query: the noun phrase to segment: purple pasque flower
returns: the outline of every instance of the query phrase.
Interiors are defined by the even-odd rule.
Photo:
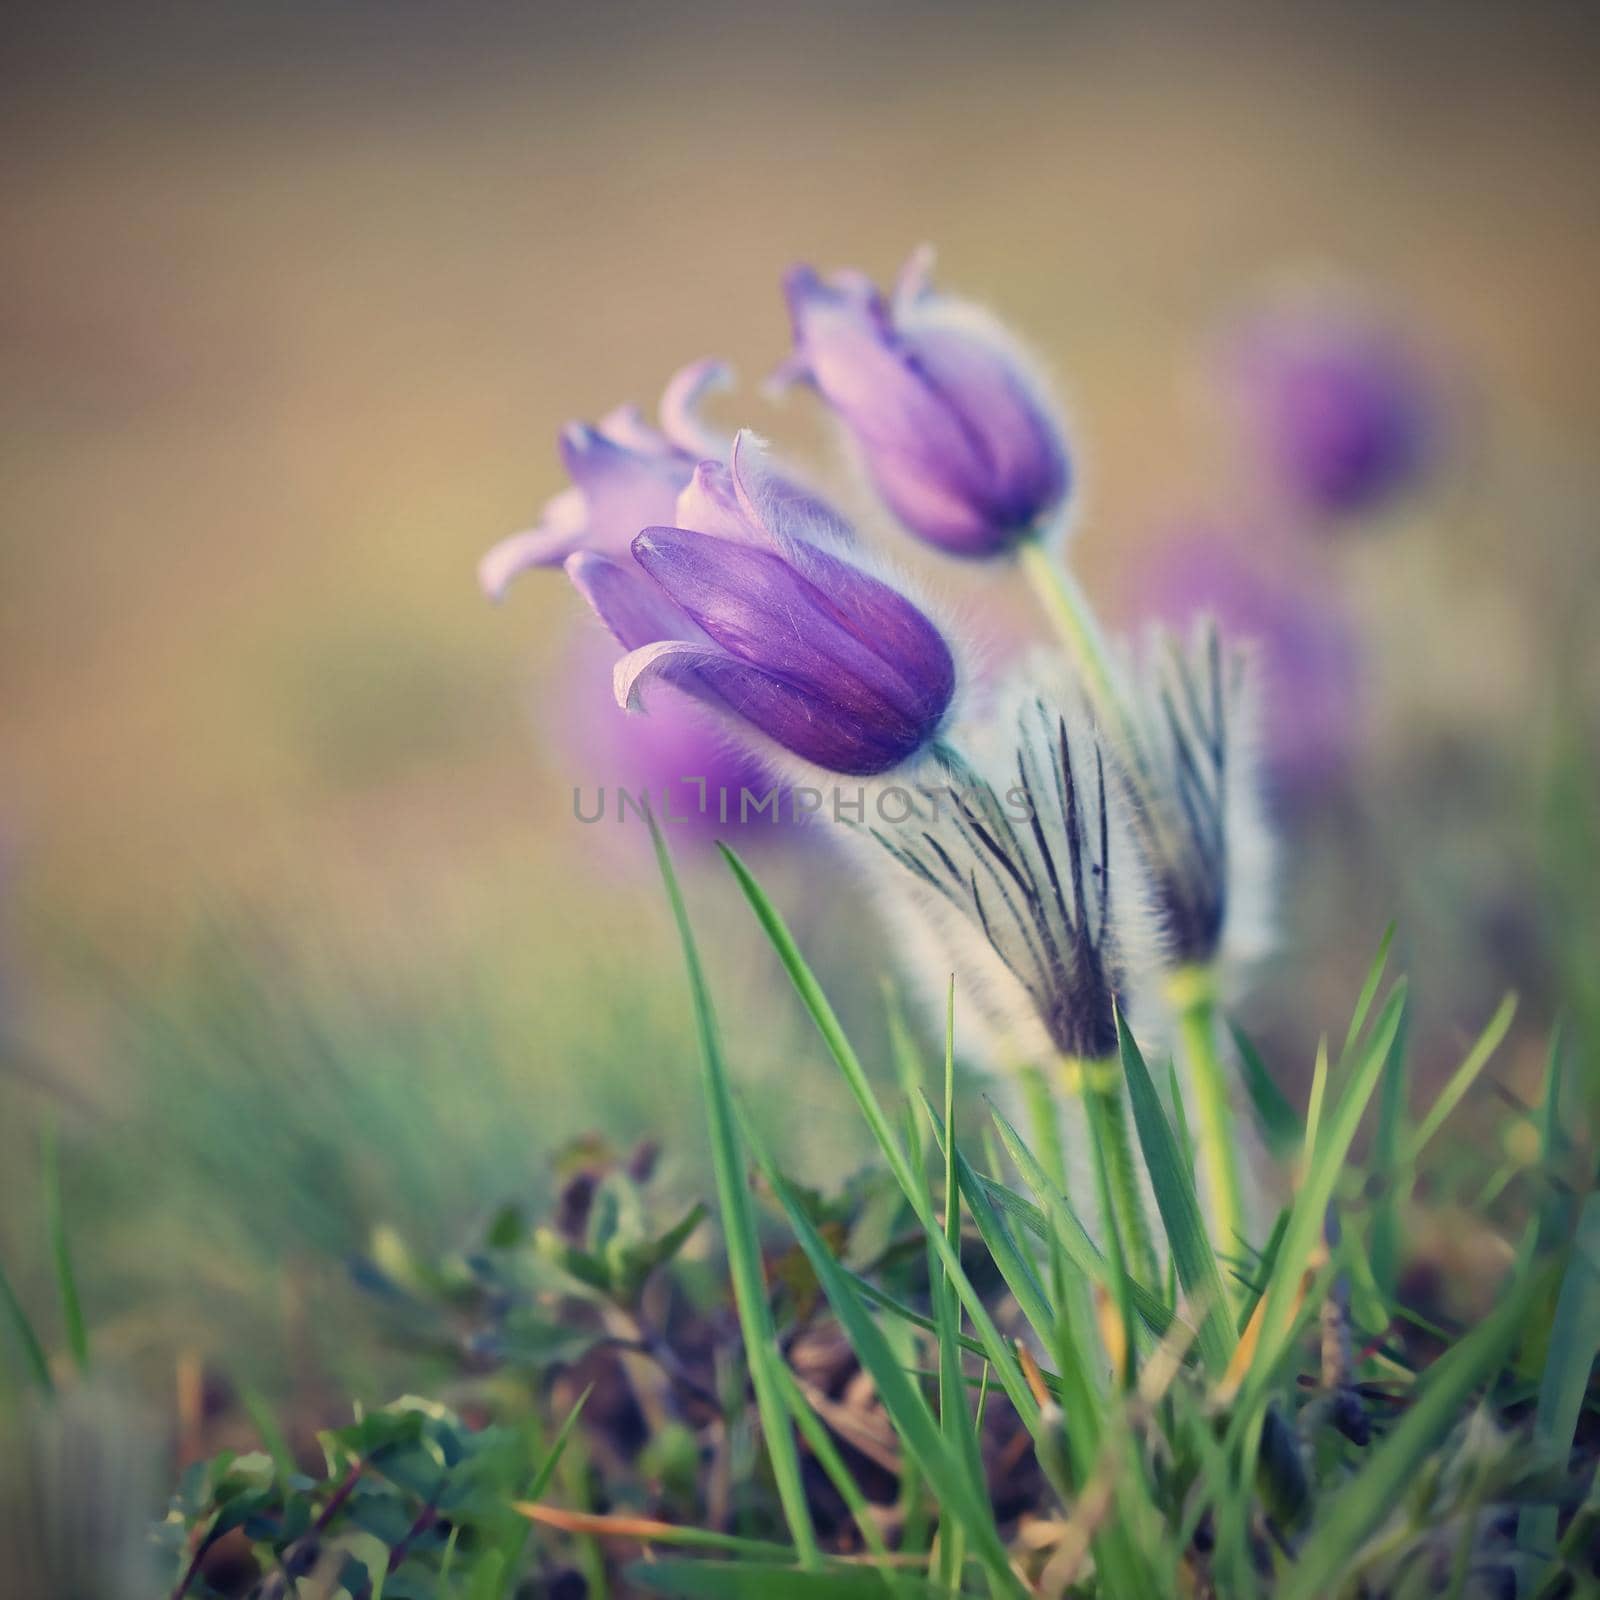
[[[1140,616],[1178,626],[1204,615],[1214,618],[1230,641],[1252,644],[1260,664],[1256,676],[1262,691],[1261,759],[1278,786],[1291,793],[1306,794],[1336,778],[1349,761],[1359,738],[1362,700],[1361,661],[1356,629],[1336,593],[1306,562],[1268,549],[1266,540],[1252,541],[1200,525],[1170,531],[1140,551],[1130,587],[1132,607]]]
[[[1264,314],[1242,331],[1231,351],[1231,370],[1244,420],[1265,467],[1283,491],[1306,510],[1329,519],[1371,514],[1414,485],[1426,467],[1438,419],[1436,397],[1415,353],[1395,327],[1350,306],[1318,301],[1284,306]]]
[[[706,427],[697,416],[702,395],[730,381],[725,366],[709,359],[684,367],[668,382],[659,406],[659,426],[652,426],[635,406],[618,407],[595,424],[572,422],[560,432],[557,449],[573,483],[547,503],[539,525],[495,544],[479,564],[479,583],[491,598],[499,600],[514,577],[530,568],[559,567],[575,552],[590,549],[625,558],[631,540],[643,527],[671,520],[677,500],[702,458],[725,458],[731,442]]]
[[[845,558],[845,525],[821,503],[765,469],[748,434],[739,434],[728,465],[703,461],[679,499],[675,524],[647,527],[633,540],[631,562],[590,550],[573,554],[565,564],[571,578],[628,653],[615,667],[614,685],[618,704],[637,709],[649,682],[661,679],[693,695],[757,738],[827,771],[867,777],[899,765],[931,741],[946,717],[956,688],[955,660],[940,630],[900,591]]]
[[[913,254],[888,301],[862,273],[847,270],[823,279],[807,265],[793,267],[784,280],[796,347],[777,378],[812,383],[852,435],[879,495],[911,533],[953,555],[980,558],[998,555],[1052,519],[1065,503],[1072,477],[1060,424],[1026,356],[997,322],[979,309],[936,294],[930,289],[931,251]]]

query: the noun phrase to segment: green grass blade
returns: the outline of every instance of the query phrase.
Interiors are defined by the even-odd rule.
[[[1374,1207],[1370,1256],[1371,1271],[1386,1301],[1392,1300],[1400,1262],[1400,1218],[1411,1188],[1400,1172],[1399,1151],[1408,1106],[1407,1029],[1402,1019],[1383,1074],[1371,1161],[1372,1171],[1384,1181]]]
[[[1121,1323],[1123,1346],[1122,1382],[1129,1389],[1135,1380],[1136,1347],[1130,1286],[1133,1279],[1122,1231],[1128,1219],[1118,1214],[1114,1200],[1106,1151],[1113,1137],[1118,1141],[1117,1149],[1126,1151],[1126,1173],[1132,1182],[1132,1152],[1124,1124],[1111,1131],[1105,1107],[1107,1097],[1094,1090],[1082,1095],[1089,1128],[1093,1168],[1099,1197],[1112,1284],[1112,1295]],[[1142,1198],[1135,1189],[1134,1204],[1142,1208]],[[1147,1249],[1143,1252],[1154,1265],[1153,1252]],[[1120,1111],[1120,1086],[1114,1090]],[[1143,1238],[1142,1227],[1137,1237]]]
[[[1190,1128],[1175,1057],[1169,1057],[1167,1065],[1167,1081],[1169,1098],[1175,1123],[1175,1133],[1178,1146],[1190,1175],[1191,1183],[1196,1179],[1196,1143]]]
[[[763,1276],[755,1220],[741,1162],[730,1089],[713,1008],[682,896],[660,829],[652,816],[649,820],[657,857],[686,962],[699,1043],[713,1166],[731,1277],[759,1415],[780,1500],[803,1567],[815,1566],[820,1556],[782,1387],[772,1369],[778,1355]]]
[[[798,1429],[854,1519],[867,1549],[878,1558],[887,1559],[889,1550],[873,1510],[840,1454],[827,1428],[803,1393],[793,1372],[785,1365],[779,1371],[791,1413]]]
[[[748,1123],[744,1134],[756,1161],[783,1208],[792,1229],[864,1370],[868,1373],[905,1449],[910,1452],[935,1492],[947,1516],[957,1519],[997,1593],[1021,1594],[987,1502],[974,1493],[963,1460],[951,1450],[923,1396],[902,1367],[851,1280],[814,1227],[799,1200]]]
[[[945,1237],[951,1249],[958,1252],[960,1244],[960,1211],[956,1172],[954,1068],[954,980],[952,976],[947,997],[947,1012],[944,1072],[944,1107],[943,1120],[947,1135],[945,1143]]]
[[[1551,1030],[1548,1046],[1539,1121],[1541,1144],[1540,1151],[1542,1161],[1548,1162],[1554,1158],[1561,1137],[1562,1067],[1562,1053],[1563,1031],[1559,1021]]]
[[[1338,1591],[1338,1576],[1347,1569],[1354,1551],[1391,1515],[1429,1453],[1456,1422],[1472,1392],[1495,1376],[1517,1336],[1535,1295],[1544,1288],[1544,1274],[1521,1283],[1484,1322],[1430,1368],[1404,1418],[1374,1451],[1367,1466],[1336,1495],[1308,1536],[1284,1588],[1282,1600],[1315,1600]]]
[[[914,1039],[898,993],[891,984],[884,982],[883,993],[890,1057],[901,1094],[909,1104],[924,1085],[925,1067],[919,1047]]]
[[[523,1504],[537,1503],[542,1498],[560,1465],[584,1408],[594,1389],[592,1383],[585,1388],[569,1411],[539,1466],[520,1497]],[[503,1560],[502,1573],[491,1588],[487,1581],[476,1583],[479,1575],[475,1573],[475,1585],[498,1600],[514,1600],[515,1592],[521,1581],[524,1558],[533,1529],[531,1521],[507,1541],[504,1549],[498,1553]]]
[[[1266,1292],[1260,1344],[1244,1390],[1258,1396],[1289,1328],[1292,1306],[1304,1272],[1323,1229],[1328,1204],[1403,1017],[1407,990],[1403,979],[1396,982],[1342,1093],[1323,1121],[1322,1100],[1326,1082],[1326,1052],[1320,1049],[1307,1135],[1316,1141],[1307,1151],[1304,1172],[1277,1255],[1270,1284]]]
[[[1357,1000],[1341,1052],[1341,1061],[1349,1057],[1360,1035],[1382,979],[1396,930],[1396,924],[1391,921],[1386,928]]]
[[[1042,1339],[1049,1339],[1055,1318],[1031,1259],[1020,1250],[999,1212],[990,1204],[986,1190],[960,1150],[948,1139],[941,1119],[923,1097],[924,1109],[941,1152],[949,1152],[953,1157],[959,1192],[965,1201],[980,1236],[1027,1320]]]
[[[1539,1171],[1553,1174],[1562,1140],[1563,1031],[1559,1021],[1551,1030],[1546,1059],[1543,1087],[1537,1123],[1540,1141]],[[1540,1196],[1533,1243],[1535,1250],[1553,1242],[1561,1223],[1564,1209],[1560,1197],[1547,1185]]]
[[[972,1286],[923,1197],[921,1184],[881,1105],[842,1026],[779,913],[736,854],[724,845],[720,847],[855,1099],[891,1171],[950,1276],[962,1304],[1009,1398],[1026,1424],[1036,1421],[1037,1408],[1023,1381],[1015,1357],[1000,1334],[980,1296]],[[971,1192],[962,1176],[962,1192],[972,1207],[974,1191],[982,1196],[974,1178]],[[974,1217],[982,1231],[986,1217],[974,1207]],[[958,1175],[968,1170],[958,1154]]]
[[[1517,1001],[1515,995],[1507,995],[1413,1134],[1403,1147],[1399,1163],[1404,1167],[1410,1167],[1468,1091],[1508,1032],[1516,1011]]]
[[[1226,1369],[1237,1341],[1230,1323],[1230,1303],[1200,1209],[1191,1174],[1168,1121],[1142,1055],[1119,1011],[1117,1022],[1122,1063],[1140,1144],[1180,1280],[1198,1316],[1198,1340],[1203,1362],[1214,1377],[1220,1377]]]
[[[295,1464],[286,1440],[269,1403],[259,1391],[247,1386],[242,1386],[239,1393],[240,1402],[255,1428],[263,1446],[272,1459],[275,1471],[280,1481],[287,1482],[294,1474]]]
[[[1574,1243],[1557,1300],[1540,1386],[1533,1429],[1535,1455],[1553,1468],[1566,1468],[1596,1358],[1600,1353],[1600,1194],[1590,1193],[1580,1213]],[[1555,1550],[1558,1511],[1552,1506],[1526,1506],[1519,1515],[1517,1547],[1542,1565]]]
[[[90,1361],[88,1335],[72,1262],[61,1194],[57,1135],[53,1120],[46,1120],[41,1141],[41,1162],[45,1216],[68,1348],[80,1372],[87,1373]]]
[[[1052,1225],[1070,1264],[1109,1292],[1113,1289],[1110,1264],[1090,1237],[1065,1196],[1058,1192],[1039,1162],[1011,1123],[991,1104],[990,1113],[1005,1149],[1040,1205],[1035,1207],[993,1179],[981,1179],[986,1196],[995,1206],[1014,1216],[1036,1236],[1048,1242],[1052,1236]],[[1175,1316],[1157,1293],[1130,1277],[1129,1289],[1135,1311],[1154,1335],[1163,1337],[1173,1325]]]
[[[525,1500],[536,1501],[544,1494],[559,1465],[584,1408],[593,1390],[591,1383],[579,1396],[562,1423],[552,1443],[523,1496]]]
[[[1287,1207],[1279,1211],[1260,1255],[1252,1284],[1246,1288],[1243,1301],[1238,1310],[1236,1325],[1237,1331],[1243,1331],[1271,1281],[1276,1267],[1277,1258],[1288,1223],[1290,1214]]]
[[[1316,1146],[1320,1133],[1322,1114],[1325,1103],[1330,1071],[1326,1035],[1320,1038],[1314,1062],[1311,1086],[1308,1098],[1304,1137],[1301,1152],[1302,1161],[1308,1158]]]
[[[751,1565],[676,1559],[669,1562],[635,1563],[624,1573],[634,1591],[693,1600],[813,1600],[813,1596],[834,1600],[884,1600],[898,1593],[920,1600],[941,1593],[924,1579],[899,1576],[865,1565],[829,1564],[823,1571],[807,1572],[761,1564]]]
[[[940,1425],[953,1452],[962,1459],[976,1495],[982,1498],[986,1493],[978,1436],[968,1409],[964,1375],[961,1361],[959,1300],[948,1272],[943,1270],[934,1251],[930,1251],[930,1281],[937,1286],[935,1304],[938,1326]],[[961,1242],[961,1200],[957,1176],[955,1139],[954,980],[952,976],[947,994],[944,1064],[944,1125],[947,1131],[944,1154],[944,1237],[949,1250],[959,1258]],[[941,1562],[944,1579],[951,1593],[958,1593],[964,1562],[964,1540],[958,1535],[941,1543]]]
[[[1304,1124],[1271,1075],[1253,1042],[1239,1025],[1230,1018],[1228,1026],[1241,1064],[1241,1077],[1265,1143],[1272,1154],[1280,1158],[1298,1149],[1304,1140]]]
[[[906,1305],[860,1274],[852,1272],[851,1277],[857,1290],[882,1309],[910,1325],[937,1336],[938,1324],[937,1319],[925,1315]],[[958,1337],[961,1348],[971,1354],[987,1359],[987,1351],[981,1341],[964,1334]]]
[[[831,1054],[843,1074],[892,1173],[910,1198],[917,1187],[907,1155],[896,1137],[858,1057],[823,990],[801,954],[785,922],[737,854],[725,845],[718,845]]]
[[[45,1393],[54,1393],[55,1385],[45,1350],[4,1268],[0,1265],[0,1301],[12,1326],[23,1353],[24,1361],[32,1381]]]

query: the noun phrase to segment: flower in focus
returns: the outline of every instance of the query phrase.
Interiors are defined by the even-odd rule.
[[[1134,608],[1145,618],[1182,627],[1203,614],[1214,618],[1229,638],[1250,644],[1257,655],[1262,694],[1259,756],[1276,787],[1292,795],[1311,793],[1334,779],[1348,763],[1359,733],[1361,690],[1359,652],[1355,633],[1336,596],[1310,573],[1239,540],[1201,528],[1169,534],[1143,552],[1131,581]]]
[[[679,499],[674,524],[646,527],[632,542],[630,561],[589,549],[569,556],[565,570],[628,654],[615,667],[617,703],[635,709],[651,681],[665,681],[713,707],[748,735],[831,772],[864,776],[885,772],[910,758],[936,737],[957,688],[955,660],[940,630],[900,591],[845,558],[848,528],[820,502],[764,468],[747,434],[735,440],[730,465],[702,461]]]
[[[479,581],[487,594],[498,601],[513,578],[527,569],[559,566],[578,550],[596,550],[625,558],[630,542],[643,527],[671,520],[677,499],[701,458],[725,458],[730,442],[707,429],[697,418],[698,402],[709,389],[727,383],[727,371],[719,362],[702,361],[682,369],[668,382],[659,407],[659,427],[652,426],[635,406],[618,407],[595,424],[572,422],[560,432],[557,449],[573,483],[547,503],[538,526],[501,541],[479,562]]]
[[[1317,515],[1338,519],[1375,513],[1415,484],[1428,460],[1435,420],[1434,396],[1414,354],[1396,330],[1354,309],[1320,303],[1308,306],[1289,306],[1263,315],[1240,335],[1231,352],[1230,370],[1247,429],[1269,473],[1291,499]]]
[[[1065,503],[1072,477],[1060,426],[1027,359],[1003,328],[983,311],[934,293],[930,287],[931,253],[923,249],[912,257],[888,301],[864,275],[850,270],[822,278],[808,266],[794,267],[784,281],[796,348],[779,373],[779,381],[809,381],[852,435],[878,493],[910,532],[953,555],[982,558],[999,554],[1052,519]]]

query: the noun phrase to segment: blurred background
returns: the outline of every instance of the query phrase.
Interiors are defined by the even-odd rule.
[[[1508,987],[1523,996],[1500,1076],[1513,1095],[1564,1014],[1569,1048],[1593,1070],[1600,1015],[1596,879],[1600,436],[1600,35],[1581,7],[1279,7],[1207,11],[986,4],[469,6],[175,4],[6,10],[0,149],[0,505],[0,1261],[48,1329],[51,1274],[35,1154],[42,1124],[60,1128],[63,1200],[100,1353],[163,1407],[194,1361],[262,1386],[384,1393],[385,1360],[337,1317],[344,1257],[385,1225],[437,1249],[507,1196],[548,1192],[548,1153],[591,1128],[620,1145],[653,1134],[684,1189],[697,1189],[702,1149],[686,996],[642,830],[578,827],[571,787],[609,774],[579,737],[609,719],[578,600],[557,576],[525,578],[497,610],[477,590],[475,562],[562,487],[555,431],[629,399],[649,408],[676,365],[714,352],[741,375],[717,421],[753,424],[843,494],[850,489],[817,406],[758,393],[788,344],[778,277],[797,258],[890,278],[915,244],[936,243],[942,283],[993,306],[1040,352],[1070,404],[1080,478],[1075,563],[1113,619],[1211,604],[1259,636],[1279,690],[1266,733],[1282,842],[1282,939],[1239,1011],[1296,1097],[1320,1032],[1338,1034],[1386,923],[1415,985],[1418,1074],[1447,1072]],[[685,840],[685,870],[741,1080],[783,1075],[760,1105],[809,1179],[835,1180],[865,1155],[854,1121],[725,875]],[[1318,493],[1277,446],[1261,387],[1318,340],[1382,368],[1381,425],[1404,437],[1366,494]],[[759,846],[758,868],[869,1045],[894,957],[816,842]],[[996,641],[1036,628],[1029,600],[1005,578],[918,556],[886,528],[882,538]]]

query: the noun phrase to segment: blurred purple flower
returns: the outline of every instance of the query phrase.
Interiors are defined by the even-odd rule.
[[[616,647],[606,634],[588,623],[566,653],[560,683],[544,703],[543,719],[552,744],[570,769],[573,783],[585,790],[584,806],[601,810],[607,820],[621,813],[617,791],[648,795],[658,817],[668,818],[674,839],[708,845],[718,838],[738,838],[743,845],[780,836],[789,841],[797,835],[795,809],[787,804],[754,810],[775,786],[772,773],[758,757],[738,744],[706,706],[666,684],[653,697],[649,717],[631,717],[614,703],[611,673]],[[741,821],[741,792],[753,795],[746,821]],[[599,786],[613,797],[608,808],[593,797]],[[611,827],[595,831],[613,835],[627,830]]]
[[[628,653],[615,669],[617,703],[635,709],[648,680],[664,679],[801,759],[830,771],[863,776],[887,771],[921,749],[938,731],[955,693],[955,666],[950,649],[934,624],[897,590],[844,559],[845,527],[832,512],[753,460],[749,435],[738,436],[728,466],[703,461],[677,503],[676,525],[650,526],[633,539],[631,563],[589,549],[570,556],[565,570]]]
[[[1308,570],[1265,555],[1260,548],[1205,528],[1171,534],[1142,550],[1129,586],[1135,611],[1145,618],[1179,626],[1202,614],[1213,616],[1229,639],[1255,644],[1263,699],[1262,757],[1270,774],[1284,789],[1305,792],[1334,778],[1349,761],[1358,735],[1361,695],[1359,650],[1354,628],[1335,595]]]
[[[499,600],[514,577],[531,568],[560,566],[575,552],[590,549],[622,558],[635,535],[644,527],[671,520],[676,502],[701,458],[725,458],[731,442],[707,429],[697,418],[698,402],[708,390],[728,382],[727,368],[709,359],[683,368],[668,382],[659,407],[660,427],[652,427],[636,407],[625,405],[607,414],[598,424],[571,422],[559,434],[558,451],[573,484],[547,502],[539,525],[495,544],[479,564],[479,582],[489,597]]]
[[[1415,484],[1426,464],[1436,420],[1435,397],[1414,353],[1395,328],[1349,307],[1320,304],[1285,307],[1265,314],[1241,332],[1231,352],[1230,372],[1236,383],[1245,422],[1268,469],[1283,490],[1306,509],[1331,518],[1373,513]]]
[[[809,381],[851,433],[879,495],[910,532],[953,555],[978,558],[998,555],[1050,519],[1066,501],[1071,475],[1061,428],[1026,358],[1003,328],[980,309],[936,295],[930,287],[931,253],[924,248],[909,260],[888,303],[864,274],[847,270],[824,279],[806,265],[791,269],[785,283],[796,349],[777,374],[780,382]]]

